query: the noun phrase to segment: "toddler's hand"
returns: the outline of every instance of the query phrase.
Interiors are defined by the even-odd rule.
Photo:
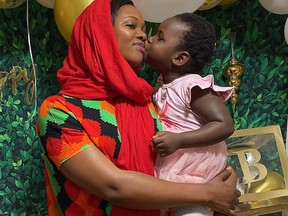
[[[165,131],[160,131],[162,132],[157,132],[156,135],[153,136],[152,140],[154,144],[155,148],[161,157],[167,156],[173,153],[179,149],[181,148],[181,143],[180,134],[176,133],[169,132]]]

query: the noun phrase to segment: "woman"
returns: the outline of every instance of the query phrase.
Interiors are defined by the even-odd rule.
[[[141,65],[145,51],[146,36],[144,20],[139,11],[127,0],[120,1],[116,0],[111,1],[112,23],[110,17],[110,0],[95,0],[84,11],[76,21],[70,41],[68,53],[63,66],[57,73],[61,86],[60,94],[47,98],[40,107],[37,129],[43,148],[45,161],[46,183],[49,215],[102,215],[125,216],[159,215],[158,209],[179,206],[194,203],[203,203],[216,210],[229,215],[233,215],[234,204],[240,192],[222,182],[228,178],[231,171],[227,170],[207,185],[197,185],[173,183],[161,180],[153,177],[154,161],[156,154],[149,142],[156,131],[161,129],[150,101],[150,96],[154,90],[144,80],[137,77],[137,73]]]

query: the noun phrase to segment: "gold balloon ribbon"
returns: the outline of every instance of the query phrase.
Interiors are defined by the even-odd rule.
[[[34,109],[32,114],[30,118],[26,121],[28,121],[33,118],[36,114],[37,110],[37,83],[36,68],[34,62],[33,54],[32,52],[30,35],[29,20],[29,0],[27,0],[26,9],[26,17],[27,31],[27,35],[29,48],[29,52],[32,64],[32,69],[33,79],[34,77],[32,84],[34,90],[32,92],[30,100],[29,99],[27,89],[26,92],[26,100],[30,103],[32,104],[32,102],[35,96],[35,98]],[[28,88],[30,85],[31,84],[28,84]]]
[[[1,72],[0,75],[0,100],[2,97],[2,89],[7,83],[10,77],[11,77],[12,81],[12,94],[14,94],[17,88],[17,82],[18,82],[23,79],[25,83],[29,83],[28,84],[25,95],[26,99],[26,102],[30,105],[32,104],[33,100],[35,101],[33,113],[27,121],[28,121],[33,118],[36,114],[37,108],[37,95],[37,86],[36,67],[34,63],[33,55],[32,52],[30,36],[29,19],[29,1],[27,0],[26,3],[26,17],[27,31],[29,50],[29,54],[31,59],[32,65],[32,72],[31,72],[29,77],[28,78],[27,71],[28,70],[23,69],[19,66],[13,66],[12,70],[9,72]],[[23,3],[24,3],[25,0],[0,0],[0,8],[9,8],[18,6]],[[29,96],[30,93],[30,98]]]

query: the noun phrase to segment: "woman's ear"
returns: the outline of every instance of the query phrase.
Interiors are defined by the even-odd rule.
[[[175,53],[172,59],[172,63],[177,66],[182,66],[186,64],[190,58],[190,54],[186,51],[179,51]]]

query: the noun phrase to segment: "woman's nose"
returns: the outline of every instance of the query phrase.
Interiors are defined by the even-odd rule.
[[[139,32],[137,37],[144,42],[147,40],[147,36],[146,32],[140,31],[142,32]]]

